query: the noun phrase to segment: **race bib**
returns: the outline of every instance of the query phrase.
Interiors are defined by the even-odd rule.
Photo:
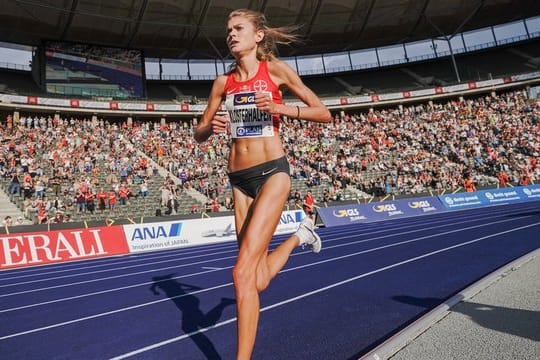
[[[255,103],[255,92],[243,92],[226,95],[225,106],[229,115],[231,123],[231,137],[237,138],[269,137],[274,135],[273,119],[272,115],[268,112],[257,109]],[[270,98],[272,98],[272,94],[268,92]]]

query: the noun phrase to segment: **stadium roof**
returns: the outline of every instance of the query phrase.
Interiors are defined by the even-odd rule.
[[[540,7],[537,0],[273,0],[54,0],[2,0],[0,8],[0,41],[38,46],[42,39],[82,42],[111,46],[143,49],[147,57],[206,59],[211,58],[227,58],[228,52],[225,43],[225,18],[232,9],[249,8],[264,12],[272,26],[302,24],[300,32],[307,39],[302,46],[280,48],[280,56],[306,55],[376,47],[446,35],[540,15]]]

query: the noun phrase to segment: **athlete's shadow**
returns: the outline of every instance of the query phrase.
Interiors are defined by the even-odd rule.
[[[540,323],[540,312],[536,311],[510,308],[483,304],[466,301],[459,303],[450,309],[450,311],[463,314],[467,316],[480,326],[500,332],[509,334],[532,340],[538,342],[540,341],[540,331],[537,330]],[[400,302],[412,305],[424,307],[430,310],[440,304],[444,303],[444,300],[435,298],[419,298],[411,296],[402,295],[400,296],[394,296],[393,299]]]
[[[202,333],[198,332],[199,330],[216,324],[226,307],[235,303],[235,299],[224,298],[212,309],[208,312],[205,315],[200,308],[200,299],[188,292],[201,290],[201,288],[187,284],[183,284],[174,279],[174,275],[170,274],[164,276],[154,277],[152,285],[150,289],[155,295],[158,295],[160,290],[171,299],[182,313],[182,321],[181,326],[185,334],[190,334],[189,336],[208,359],[221,359],[212,342]]]

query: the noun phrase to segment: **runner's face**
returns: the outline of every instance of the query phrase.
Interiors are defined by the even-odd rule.
[[[253,50],[257,48],[257,43],[263,39],[263,31],[256,31],[253,24],[245,17],[241,16],[235,16],[229,20],[227,27],[227,44],[231,53],[235,56],[247,51]]]

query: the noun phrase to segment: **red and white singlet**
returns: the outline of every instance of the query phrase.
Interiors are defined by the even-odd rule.
[[[273,114],[257,109],[255,103],[255,93],[262,92],[270,94],[271,98],[274,103],[283,104],[281,92],[278,87],[271,79],[268,70],[266,61],[260,61],[259,68],[257,74],[251,79],[244,81],[235,81],[233,73],[229,74],[224,88],[225,96],[225,107],[229,114],[231,122],[231,136],[234,138],[242,138],[265,137],[273,136],[279,132],[279,122],[280,118],[279,114]]]

